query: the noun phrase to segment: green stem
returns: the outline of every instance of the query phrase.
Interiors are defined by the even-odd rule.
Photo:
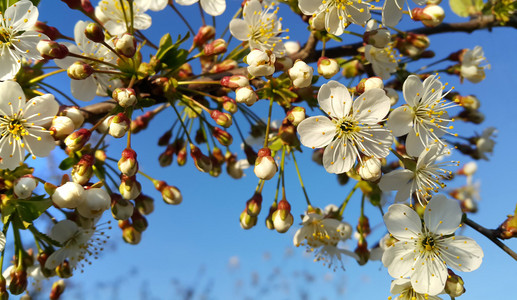
[[[186,127],[181,117],[174,104],[171,100],[171,106],[175,112],[177,116],[180,121],[180,123],[185,132],[187,136],[187,138],[192,145],[193,143],[193,142],[190,137],[190,135],[189,135]]]
[[[64,69],[60,69],[55,71],[41,75],[32,79],[28,82],[29,85],[33,84],[42,80],[53,75],[61,73],[67,71]]]
[[[285,160],[286,146],[284,146],[282,152],[281,162],[280,169],[280,175],[282,179],[282,198],[284,199],[286,198],[285,189],[285,176],[284,172]]]
[[[299,181],[308,205],[311,206],[311,203],[309,199],[308,194],[305,187],[302,179],[300,170],[295,157],[294,151],[291,149],[290,149],[293,159],[297,173]]]
[[[341,216],[342,218],[345,209],[349,201],[357,189],[358,189],[359,185],[360,182],[358,182],[349,193],[347,197],[345,199],[341,205],[339,209],[339,216]]]
[[[271,119],[272,116],[273,100],[274,102],[273,97],[271,97],[269,105],[268,119],[267,124],[265,136],[264,144],[263,148],[267,148],[268,147],[268,143],[270,127]]]

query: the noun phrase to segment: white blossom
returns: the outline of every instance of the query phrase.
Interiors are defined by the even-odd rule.
[[[12,170],[21,165],[23,162],[27,151],[32,158],[48,156],[55,146],[54,139],[46,128],[58,112],[59,106],[55,100],[53,95],[49,94],[38,96],[26,101],[25,95],[20,85],[13,81],[0,82],[0,169],[8,169]]]
[[[102,14],[102,16],[98,16],[98,18],[107,20],[104,26],[112,35],[120,35],[127,32],[128,28],[132,25],[135,30],[144,30],[149,28],[152,23],[151,17],[144,12],[148,6],[148,0],[137,0],[133,1],[133,21],[131,22],[129,15],[130,9],[128,0],[102,0],[99,3],[100,10],[96,10],[96,14]]]
[[[225,10],[226,8],[226,1],[224,0],[175,0],[179,5],[183,5],[187,6],[199,2],[203,10],[208,14],[212,16],[218,16],[222,14]]]
[[[485,78],[485,69],[490,67],[487,65],[481,66],[481,62],[486,61],[483,50],[480,46],[476,46],[473,50],[468,50],[463,54],[461,63],[460,70],[461,77],[466,79],[473,83],[477,83],[481,81]]]
[[[395,57],[396,53],[391,47],[377,48],[371,45],[366,45],[364,50],[367,61],[371,63],[375,74],[385,80],[389,79],[392,73],[395,73],[398,65]]]
[[[425,294],[415,292],[411,284],[411,280],[406,278],[400,278],[392,281],[390,290],[391,294],[396,295],[400,295],[391,300],[440,300],[443,299],[437,296],[432,296]]]
[[[385,0],[382,11],[382,22],[384,26],[394,27],[398,24],[402,17],[405,3],[409,7],[407,4],[408,0]],[[427,0],[413,0],[414,3],[418,5],[422,5],[426,4]]]

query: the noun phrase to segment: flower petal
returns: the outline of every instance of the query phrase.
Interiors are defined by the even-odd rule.
[[[411,282],[414,290],[419,293],[424,294],[433,295],[433,296],[443,292],[446,280],[448,275],[447,268],[444,262],[438,258],[433,258],[427,257],[425,259],[419,256],[415,262],[414,268],[416,268],[411,275]]]
[[[385,192],[393,190],[399,190],[401,186],[410,183],[413,179],[415,175],[412,171],[405,169],[400,170],[395,170],[383,175],[379,183],[379,188]]]
[[[418,157],[422,154],[426,147],[423,141],[426,141],[428,138],[428,131],[424,130],[418,130],[419,135],[417,137],[416,133],[415,128],[423,128],[417,123],[416,122],[415,127],[411,128],[406,138],[406,150],[407,154],[414,157]]]
[[[370,89],[358,97],[353,103],[353,113],[356,120],[363,123],[370,124],[374,124],[380,122],[388,113],[390,109],[390,100],[382,89]]]
[[[403,8],[404,0],[386,0],[383,7],[382,12],[382,22],[384,26],[386,26],[393,27],[397,25],[401,19],[403,14],[402,10]]]
[[[408,134],[412,126],[414,117],[411,109],[406,106],[402,106],[393,110],[390,114],[386,124],[389,129],[392,130],[392,134],[397,137],[402,136]]]
[[[462,212],[459,204],[456,200],[452,200],[443,195],[434,195],[426,207],[424,215],[424,222],[427,228],[433,233],[446,235],[453,234],[460,225],[463,213]]]
[[[298,126],[297,130],[300,135],[300,141],[304,146],[314,148],[320,148],[325,146],[329,144],[335,136],[335,132],[336,128],[334,123],[325,116],[315,116],[303,120]]]
[[[365,129],[361,130],[362,138],[363,140],[358,144],[359,148],[364,154],[368,156],[372,156],[378,158],[383,158],[389,155],[390,151],[390,147],[393,142],[393,137],[389,131],[381,129],[378,125],[371,125],[372,129]]]
[[[8,47],[1,47],[0,58],[0,80],[6,80],[13,79],[20,69],[21,67],[21,59],[17,53]]]
[[[96,95],[97,85],[95,80],[92,75],[84,80],[77,80],[71,79],[71,91],[73,96],[78,99],[82,101],[90,101],[94,99]]]
[[[25,31],[23,34],[17,37],[18,41],[13,43],[16,48],[25,58],[30,59],[37,60],[42,58],[39,52],[36,47],[40,40],[46,39],[50,39],[45,35],[35,31]]]
[[[362,26],[366,24],[366,23],[371,17],[371,15],[369,11],[369,5],[365,3],[355,3],[352,5],[346,5],[345,11],[347,19],[354,23]]]
[[[31,1],[22,0],[16,3],[17,4],[12,5],[6,9],[4,16],[3,15],[4,20],[10,20],[10,22],[6,22],[6,25],[11,26],[14,31],[25,31],[30,30],[37,20],[39,15],[38,9],[33,5]]]
[[[24,113],[24,118],[26,118],[29,123],[33,123],[37,126],[44,126],[49,125],[53,118],[57,114],[59,109],[59,105],[52,94],[43,94],[45,95],[35,97],[26,102]]]
[[[6,169],[13,170],[17,168],[23,160],[25,155],[25,150],[20,147],[20,141],[15,141],[10,137],[4,137],[0,139],[0,169]],[[12,144],[9,143],[12,142]]]
[[[481,248],[473,239],[461,236],[456,236],[441,241],[440,246],[442,256],[446,263],[453,268],[460,271],[467,272],[476,270],[480,265],[484,256],[483,250]]]
[[[412,240],[417,238],[421,233],[422,229],[421,221],[419,215],[412,209],[408,206],[403,204],[392,204],[389,208],[387,213],[383,217],[384,221],[389,232],[396,238],[402,241],[410,241],[411,243],[415,243]]]
[[[422,82],[418,77],[414,75],[410,75],[405,81],[403,85],[403,93],[406,103],[413,107],[417,105],[422,97],[424,91],[424,87]]]
[[[327,83],[321,86],[317,96],[319,104],[322,110],[330,116],[337,118],[341,118],[348,115],[352,104],[352,100],[349,92],[347,88],[339,82],[331,80]]]
[[[231,34],[237,39],[241,41],[245,41],[249,40],[250,36],[249,37],[250,33],[248,25],[243,19],[234,19],[230,22],[229,26]]]
[[[343,22],[340,18],[338,9],[334,6],[331,9],[325,13],[325,27],[328,32],[335,35],[339,35],[343,34],[344,26],[343,27]]]
[[[25,106],[25,96],[23,91],[21,87],[17,82],[13,81],[5,81],[0,83],[0,114],[3,116],[10,116],[14,114],[19,112],[19,110]]]
[[[353,148],[350,141],[345,144],[343,139],[336,139],[327,146],[324,151],[323,158],[323,164],[327,172],[331,173],[340,174],[349,171],[355,163],[357,155]]]
[[[35,135],[41,139],[39,139],[31,135],[24,136],[23,139],[29,152],[38,157],[45,157],[49,155],[51,151],[55,148],[55,141],[48,131],[42,132],[39,130],[35,131],[34,129],[28,129],[29,133]]]
[[[306,15],[312,15],[319,12],[324,8],[320,7],[322,6],[321,1],[307,0],[299,0],[298,5],[301,11]]]
[[[405,242],[399,241],[394,244],[386,249],[383,254],[382,259],[383,265],[388,268],[388,272],[392,277],[397,278],[402,278],[407,277],[411,274],[415,255],[414,251],[414,246],[409,242]]]
[[[218,16],[220,15],[224,12],[226,8],[226,4],[225,0],[201,0],[200,2],[203,9],[206,13],[212,16]]]
[[[243,9],[243,19],[250,25],[254,23],[255,22],[250,22],[253,20],[257,20],[254,18],[259,16],[262,11],[262,7],[261,3],[257,0],[250,0],[252,1],[247,1]],[[259,22],[258,19],[257,22]]]
[[[152,24],[152,18],[147,14],[143,13],[139,13],[134,16],[134,28],[140,30],[144,30],[149,28]]]

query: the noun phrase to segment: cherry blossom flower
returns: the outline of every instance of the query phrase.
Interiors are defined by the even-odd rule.
[[[68,47],[70,52],[76,54],[84,56],[83,63],[89,64],[94,70],[112,70],[111,66],[86,59],[89,57],[109,63],[116,63],[117,56],[106,47],[101,44],[93,42],[86,37],[84,31],[89,22],[79,21],[75,26],[74,33],[76,45],[69,43],[63,43]],[[121,85],[120,80],[111,79],[112,75],[99,73],[95,73],[83,80],[71,79],[71,91],[73,96],[78,99],[84,101],[91,101],[97,95],[104,96],[108,95],[107,91],[112,90]],[[55,63],[61,68],[66,69],[79,59],[72,57],[67,57],[63,59],[54,59]]]
[[[278,57],[283,57],[286,53],[285,47],[282,39],[287,39],[288,37],[283,38],[278,36],[280,33],[289,31],[287,30],[282,30],[281,18],[277,18],[276,12],[278,11],[278,6],[273,12],[274,5],[266,5],[263,10],[261,3],[257,0],[253,0],[246,2],[246,3],[243,9],[243,19],[233,19],[230,23],[230,31],[235,38],[241,41],[248,41],[250,49],[260,49],[264,51],[269,50],[273,52]]]
[[[351,22],[363,26],[370,19],[369,4],[359,0],[349,0],[345,1],[341,0],[329,0],[325,1],[317,0],[300,0],[298,3],[299,8],[305,15],[316,16],[323,14],[325,15],[325,27],[328,32],[335,35],[339,35],[343,34],[344,30]]]
[[[74,222],[70,220],[63,220],[53,226],[49,236],[54,240],[62,244],[61,248],[57,250],[49,256],[45,264],[45,268],[52,270],[62,263],[67,259],[72,268],[76,268],[77,264],[83,260],[87,261],[87,256],[96,255],[102,248],[108,238],[101,229],[95,226],[91,228],[87,229],[80,227]]]
[[[482,262],[483,252],[480,246],[472,239],[461,236],[455,236],[454,232],[461,226],[462,212],[457,202],[442,195],[435,195],[424,209],[423,224],[417,212],[404,204],[393,204],[384,216],[384,221],[389,232],[398,240],[384,252],[382,260],[390,275],[395,278],[405,278],[410,277],[412,286],[415,292],[435,296],[443,291],[448,275],[447,267],[462,271],[469,272],[478,268]]]
[[[28,101],[26,101],[25,95],[21,87],[18,83],[11,81],[0,82],[0,169],[14,169],[23,163],[26,151],[30,154],[32,158],[48,156],[55,146],[54,139],[49,131],[44,128],[51,123],[53,117],[58,113],[59,105],[55,100],[53,95],[49,94],[35,97]]]
[[[415,292],[411,284],[411,280],[406,278],[400,278],[392,281],[390,291],[394,295],[400,295],[394,298],[389,298],[392,300],[441,300],[442,298],[436,296],[432,296]]]
[[[348,223],[340,221],[336,219],[325,216],[320,213],[315,211],[306,213],[302,220],[302,226],[295,234],[293,240],[294,246],[306,246],[307,252],[315,252],[315,261],[322,261],[330,268],[337,269],[338,263],[343,270],[342,255],[350,256],[356,259],[359,259],[354,252],[344,249],[338,247],[338,242],[350,239],[352,232],[352,228]]]
[[[303,145],[313,148],[321,148],[326,146],[323,156],[323,165],[328,172],[339,174],[350,170],[360,156],[360,152],[369,157],[383,158],[387,156],[393,139],[389,131],[379,124],[387,114],[390,108],[390,100],[382,89],[370,89],[353,101],[346,87],[335,80],[321,86],[318,95],[319,106],[330,116],[318,116],[307,118],[300,123],[297,129]]]
[[[367,61],[371,63],[375,74],[385,80],[389,79],[392,73],[395,73],[398,65],[395,56],[395,51],[391,47],[379,48],[375,47],[371,45],[366,45],[364,50]]]
[[[401,19],[403,14],[404,4],[407,4],[407,0],[385,0],[385,2],[382,11],[382,22],[384,26],[394,27],[399,23]],[[422,5],[426,4],[427,0],[413,0],[414,3],[418,5]],[[409,9],[409,4],[408,7]]]
[[[29,0],[22,0],[8,7],[3,15],[0,13],[0,80],[6,80],[14,78],[20,69],[22,58],[35,60],[42,59],[39,52],[36,47],[40,40],[49,39],[46,35],[40,33],[32,30],[38,18],[39,14],[38,9]]]
[[[144,13],[146,9],[151,4],[146,0],[137,0],[133,1],[133,18],[132,22],[129,15],[130,9],[128,0],[103,0],[98,3],[100,9],[96,10],[96,14],[102,14],[102,16],[96,16],[100,19],[107,20],[104,26],[112,35],[120,35],[127,32],[132,23],[132,25],[135,30],[144,30],[149,28],[152,24],[152,20],[150,16]]]
[[[167,0],[149,0],[145,1],[140,1],[140,3],[138,4],[142,5],[142,8],[145,12],[145,10],[158,11],[165,9],[169,1]]]
[[[457,166],[460,162],[442,162],[436,163],[437,159],[449,150],[445,150],[439,145],[435,144],[422,152],[418,158],[414,167],[410,169],[395,170],[382,176],[378,187],[385,192],[393,190],[397,191],[395,202],[402,202],[410,198],[413,193],[416,193],[417,200],[422,204],[425,204],[426,198],[431,196],[430,191],[438,192],[439,188],[444,188],[445,184],[441,181],[453,173],[443,168],[447,166]]]
[[[448,130],[454,128],[448,123],[453,121],[449,116],[446,110],[457,105],[454,103],[443,99],[446,94],[442,94],[443,86],[438,77],[434,75],[430,76],[422,82],[416,75],[410,75],[403,84],[403,93],[406,104],[393,110],[390,114],[387,123],[388,128],[392,130],[393,135],[397,137],[402,136],[407,134],[406,145],[408,155],[418,157],[428,144],[433,142],[445,145],[440,139]]]
[[[177,4],[187,6],[199,2],[203,10],[208,14],[212,16],[218,16],[222,14],[225,10],[226,8],[226,1],[224,0],[176,0]]]
[[[477,156],[484,159],[484,160],[488,160],[488,157],[484,153],[488,153],[492,154],[494,146],[495,146],[495,142],[493,138],[497,132],[497,129],[494,127],[487,127],[479,137],[475,139],[476,148],[477,152],[476,151]]]
[[[485,74],[484,69],[489,67],[489,65],[481,66],[480,64],[484,61],[486,61],[482,47],[476,45],[473,50],[468,50],[463,54],[461,63],[460,72],[461,77],[466,79],[473,83],[477,83],[481,81],[485,78]]]

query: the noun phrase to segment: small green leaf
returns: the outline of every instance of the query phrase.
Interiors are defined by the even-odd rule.
[[[70,168],[78,162],[78,160],[74,157],[69,157],[65,159],[60,163],[59,168],[62,170],[66,170]]]
[[[36,219],[52,205],[52,202],[50,198],[44,199],[44,196],[37,196],[39,197],[34,197],[29,200],[20,200],[16,201],[16,208],[20,217],[24,224],[25,228],[26,228]]]
[[[449,4],[451,8],[452,11],[456,14],[461,17],[466,17],[476,15],[480,13],[482,9],[483,5],[483,1],[481,0],[449,0]]]

